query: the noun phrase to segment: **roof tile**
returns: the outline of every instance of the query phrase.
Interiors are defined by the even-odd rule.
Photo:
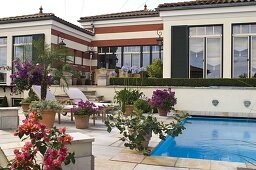
[[[137,11],[133,11],[125,12],[115,13],[100,15],[91,16],[85,17],[81,17],[79,21],[77,22],[89,22],[93,21],[108,20],[118,19],[135,18],[148,17],[152,17],[159,16],[159,12],[155,10],[141,10]]]

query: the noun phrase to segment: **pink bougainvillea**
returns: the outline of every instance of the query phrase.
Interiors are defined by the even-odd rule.
[[[15,158],[11,165],[11,170],[37,170],[35,169],[42,170],[40,169],[46,170],[61,169],[62,163],[69,164],[72,160],[73,164],[75,162],[74,157],[74,153],[68,153],[67,145],[71,143],[72,139],[70,135],[66,134],[66,128],[58,128],[54,127],[51,129],[47,129],[45,125],[39,122],[40,117],[37,113],[33,112],[28,114],[27,118],[24,120],[22,125],[20,125],[14,135],[18,137],[23,140],[30,139],[25,144],[20,150],[16,149],[14,150]],[[40,153],[43,157],[42,163],[38,163],[38,160],[36,160],[36,156]]]

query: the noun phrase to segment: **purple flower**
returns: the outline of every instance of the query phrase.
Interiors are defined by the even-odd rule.
[[[89,101],[83,102],[85,101],[80,100],[82,101],[79,101],[77,106],[73,106],[75,107],[71,108],[71,112],[75,114],[75,115],[88,116],[92,115],[92,114],[97,112],[99,110],[97,109],[95,104]]]
[[[167,88],[169,89],[159,90],[157,90],[153,92],[152,98],[151,100],[152,106],[156,108],[160,108],[166,111],[168,111],[172,110],[174,105],[177,103],[177,99],[175,97],[175,92],[173,92],[171,88]]]
[[[111,71],[110,74],[110,76],[114,77],[118,75],[117,74],[115,71]]]
[[[140,72],[140,70],[138,66],[132,66],[131,68],[132,74],[136,74]]]

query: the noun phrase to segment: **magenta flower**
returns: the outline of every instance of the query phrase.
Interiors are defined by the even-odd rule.
[[[152,98],[151,101],[152,105],[154,108],[158,108],[162,109],[166,111],[168,111],[172,110],[174,105],[177,103],[177,99],[175,97],[175,92],[173,92],[171,88],[167,88],[169,89],[159,90],[157,90],[153,92]]]

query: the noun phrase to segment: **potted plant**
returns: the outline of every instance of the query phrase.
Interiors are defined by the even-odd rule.
[[[133,111],[133,105],[136,100],[140,98],[143,94],[142,92],[139,92],[139,90],[133,89],[133,90],[125,88],[119,91],[116,91],[115,94],[114,98],[115,102],[119,103],[120,106],[123,113],[124,112],[128,117]]]
[[[51,100],[43,100],[39,101],[33,101],[30,105],[30,110],[41,114],[42,120],[39,121],[47,126],[45,127],[52,128],[54,124],[55,118],[56,113],[61,113],[63,109],[63,105],[58,102],[59,101]]]
[[[133,149],[144,152],[144,154],[148,154],[150,153],[150,149],[148,147],[149,142],[153,133],[158,135],[160,139],[164,140],[167,135],[170,135],[174,137],[177,136],[182,133],[182,130],[186,128],[181,123],[185,118],[189,117],[187,113],[183,113],[174,115],[174,121],[168,124],[164,124],[163,122],[159,122],[156,117],[155,117],[150,113],[146,114],[142,114],[142,111],[136,111],[132,117],[128,117],[121,115],[123,114],[113,115],[108,115],[108,119],[105,122],[107,129],[108,133],[109,131],[110,133],[115,126],[120,132],[122,136],[119,140],[125,141],[124,146],[129,148],[133,150]]]
[[[119,77],[131,77],[131,68],[128,66],[122,66],[119,72],[119,74],[120,72]]]
[[[21,149],[14,149],[14,159],[9,166],[8,169],[24,170],[27,169],[40,170],[53,169],[57,170],[58,169],[62,169],[62,164],[68,165],[70,162],[75,163],[74,154],[69,152],[67,146],[71,144],[72,138],[70,135],[66,134],[66,128],[60,128],[58,129],[55,127],[51,129],[47,129],[45,125],[39,122],[40,118],[37,113],[33,112],[28,114],[22,125],[19,126],[14,135],[19,137],[22,141],[26,141],[24,145]],[[38,161],[38,157],[42,158],[42,161]]]
[[[139,99],[135,101],[134,104],[134,108],[136,111],[141,110],[143,114],[144,113],[152,113],[152,109],[151,102],[149,99]]]
[[[151,101],[153,107],[158,109],[159,115],[162,116],[167,116],[167,112],[174,109],[174,105],[177,103],[177,99],[175,97],[175,92],[173,92],[171,88],[167,88],[169,89],[159,90],[157,90],[153,92],[152,98]]]
[[[80,80],[82,85],[85,85],[86,81],[86,77],[84,73],[81,73],[80,76]]]
[[[74,113],[75,119],[75,124],[77,129],[85,129],[89,127],[89,117],[93,114],[97,112],[97,109],[93,102],[88,101],[84,102],[82,100],[80,101],[79,101],[77,106],[74,106],[71,110],[72,113]]]
[[[25,98],[20,101],[22,102],[20,102],[23,112],[28,112],[29,110],[30,103],[33,101],[35,101],[39,100],[35,93],[34,94],[33,90],[29,90],[28,97]]]
[[[139,71],[140,73],[140,68],[137,66],[132,66],[131,70],[132,72],[133,77],[137,78],[141,78],[140,77]]]

